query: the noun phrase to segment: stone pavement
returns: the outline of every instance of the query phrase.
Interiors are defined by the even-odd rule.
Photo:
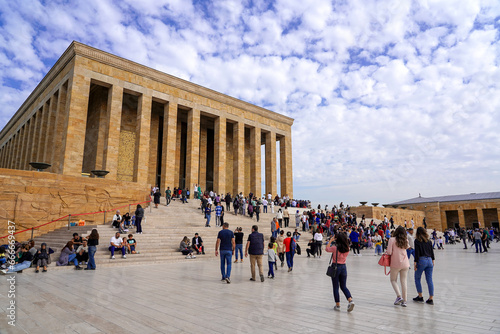
[[[0,333],[7,333],[286,333],[330,333],[344,331],[350,333],[500,333],[500,295],[498,291],[500,244],[493,243],[489,254],[476,254],[470,250],[464,251],[462,245],[447,246],[443,251],[436,251],[435,284],[435,305],[418,304],[410,301],[416,294],[412,270],[408,280],[409,291],[407,308],[392,305],[396,295],[371,250],[362,251],[363,257],[348,256],[348,286],[357,305],[352,313],[346,313],[346,301],[342,296],[340,313],[334,311],[331,283],[325,273],[329,258],[325,253],[321,259],[307,258],[303,255],[295,257],[295,267],[293,273],[287,273],[286,268],[279,268],[274,280],[266,279],[265,283],[249,281],[250,274],[249,261],[233,265],[230,285],[220,282],[219,260],[198,259],[182,262],[139,266],[103,267],[93,271],[50,271],[44,274],[24,273],[16,275],[16,327],[8,326],[6,312],[9,304],[7,276],[0,276]],[[424,297],[428,297],[424,279]]]

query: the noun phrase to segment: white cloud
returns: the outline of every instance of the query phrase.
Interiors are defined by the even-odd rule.
[[[430,0],[415,2],[394,0],[310,1],[299,0],[251,1],[224,0],[211,3],[176,0],[53,2],[16,2],[0,0],[0,96],[3,102],[0,127],[6,123],[72,40],[77,40],[151,67],[296,118],[293,128],[294,178],[296,196],[323,203],[343,200],[355,205],[360,200],[387,202],[414,196],[419,192],[428,195],[489,191],[499,191],[493,186],[500,184],[497,164],[500,159],[500,86],[500,51],[498,22],[500,3],[494,0]]]

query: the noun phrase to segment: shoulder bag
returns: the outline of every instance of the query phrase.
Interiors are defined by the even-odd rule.
[[[333,253],[330,261],[330,263],[327,270],[326,275],[332,277],[330,278],[335,278],[337,274],[337,270],[338,254],[338,248],[336,248],[336,260],[334,264],[332,264],[333,257]]]
[[[379,260],[378,263],[380,266],[384,266],[384,271],[386,276],[390,274],[390,269],[388,273],[387,271],[387,267],[390,267],[391,261],[391,255],[389,255],[386,253],[384,253]]]

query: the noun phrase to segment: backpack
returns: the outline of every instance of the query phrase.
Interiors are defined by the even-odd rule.
[[[295,253],[297,246],[295,239],[292,236],[290,243],[290,251],[292,254],[293,255]]]

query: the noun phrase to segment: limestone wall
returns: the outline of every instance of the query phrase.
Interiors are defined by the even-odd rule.
[[[69,214],[92,212],[107,210],[131,203],[145,201],[149,191],[146,187],[141,187],[136,183],[115,181],[105,179],[77,177],[43,172],[23,171],[7,169],[0,169],[0,223],[0,237],[8,234],[7,225],[9,220],[14,221],[18,231],[45,223]],[[102,213],[72,219],[76,221],[81,218],[90,224],[101,224],[105,221]],[[43,227],[34,234],[39,235],[69,224],[67,219]],[[30,238],[31,233],[19,233],[16,239],[22,241]],[[129,208],[123,208],[122,213],[127,212]],[[109,221],[111,213],[107,214]]]
[[[404,225],[405,219],[409,224],[412,218],[415,223],[415,227],[422,226],[423,218],[425,217],[425,213],[422,211],[405,209],[389,208],[380,207],[364,206],[360,206],[356,207],[351,207],[351,213],[356,213],[357,217],[361,218],[364,213],[366,218],[373,218],[383,220],[385,214],[389,220],[392,215],[394,220],[395,224]]]

